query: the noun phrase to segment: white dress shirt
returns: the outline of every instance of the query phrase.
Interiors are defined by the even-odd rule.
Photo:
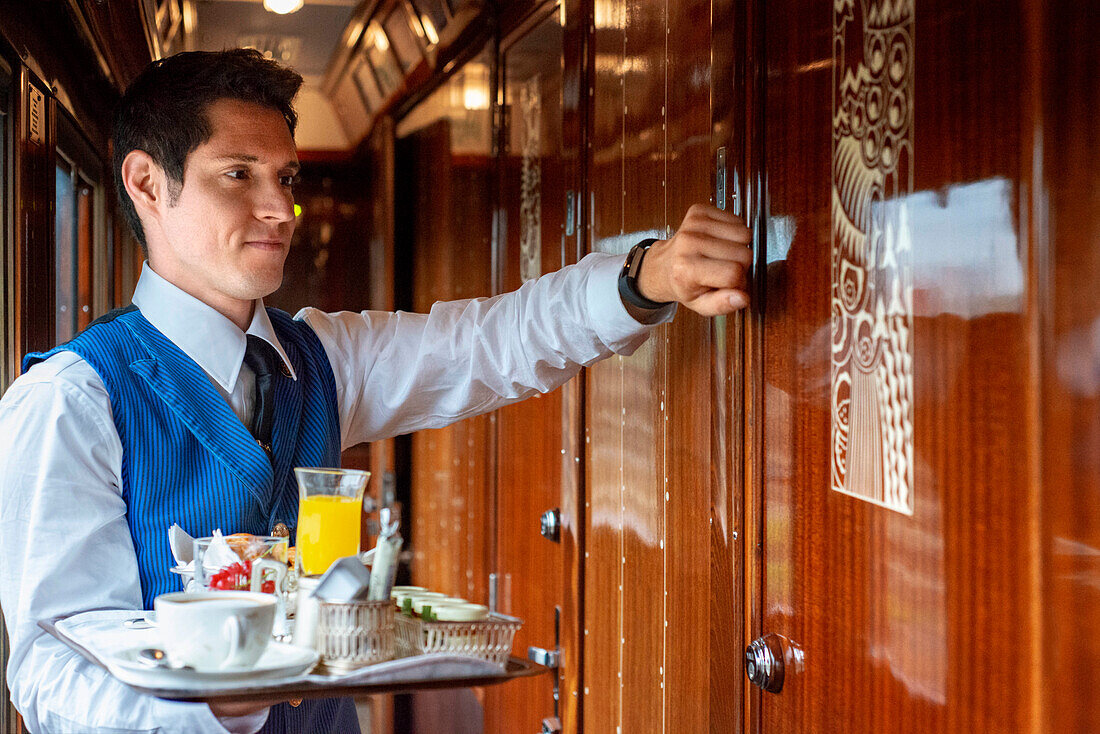
[[[7,671],[12,698],[30,732],[254,732],[263,725],[268,711],[246,717],[217,719],[206,705],[169,702],[135,693],[38,628],[37,621],[94,609],[139,609],[142,605],[137,564],[121,491],[122,448],[104,384],[89,364],[64,350],[35,366],[13,383],[0,401],[0,601],[9,630],[11,653]],[[651,331],[626,311],[615,288],[623,257],[593,254],[578,264],[527,283],[516,292],[492,298],[434,304],[429,314],[367,312],[330,314],[307,308],[296,315],[315,330],[331,363],[337,388],[342,448],[426,428],[440,427],[562,385],[584,366],[615,353],[631,354]],[[243,363],[246,334],[217,312],[144,267],[133,300],[147,320],[196,361],[246,425],[252,411],[253,374]],[[287,360],[260,300],[247,332],[265,339]],[[674,307],[659,312],[659,322],[673,318]]]

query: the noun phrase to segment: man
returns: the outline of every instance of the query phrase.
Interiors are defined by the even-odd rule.
[[[711,207],[692,207],[674,237],[632,254],[632,279],[619,282],[624,258],[598,254],[497,298],[434,305],[429,315],[372,312],[328,314],[305,308],[296,318],[262,308],[262,298],[278,288],[295,223],[292,186],[299,167],[293,137],[296,117],[291,105],[302,78],[251,51],[182,54],[154,64],[135,81],[121,102],[114,135],[115,172],[122,207],[148,255],[131,307],[99,320],[72,341],[46,353],[28,355],[24,372],[0,402],[0,430],[8,439],[0,449],[0,600],[9,625],[12,650],[8,670],[13,699],[31,732],[355,731],[354,710],[346,700],[221,708],[167,702],[136,694],[36,628],[39,620],[94,609],[150,608],[155,595],[179,588],[171,575],[166,530],[175,521],[194,536],[221,530],[267,534],[281,523],[293,530],[297,510],[292,468],[298,465],[336,465],[343,447],[456,421],[558,387],[585,366],[614,353],[629,354],[645,340],[652,323],[671,320],[675,301],[709,316],[744,308],[749,232],[737,219]],[[272,383],[273,399],[255,385]]]

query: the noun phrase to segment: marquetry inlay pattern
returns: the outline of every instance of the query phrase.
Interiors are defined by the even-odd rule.
[[[520,207],[520,272],[522,281],[532,280],[542,274],[541,255],[541,211],[542,207],[541,190],[541,125],[542,111],[539,76],[535,75],[519,87],[516,104],[520,119],[516,121],[523,129]]]
[[[832,488],[910,515],[913,511],[913,285],[911,248],[907,230],[906,196],[913,191],[914,0],[835,0],[833,8],[832,225],[832,360],[831,381]]]

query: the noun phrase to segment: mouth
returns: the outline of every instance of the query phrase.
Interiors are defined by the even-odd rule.
[[[286,248],[284,242],[276,239],[274,240],[253,240],[245,241],[244,245],[268,251],[281,251]]]

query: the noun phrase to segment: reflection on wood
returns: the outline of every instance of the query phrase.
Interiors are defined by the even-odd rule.
[[[488,159],[470,156],[452,157],[449,123],[444,119],[398,141],[397,170],[404,172],[397,193],[398,211],[433,212],[433,216],[403,217],[397,246],[411,248],[413,274],[412,309],[426,313],[434,301],[482,296],[491,291],[490,222],[491,167]],[[489,446],[493,419],[484,415],[441,429],[416,432],[412,438],[412,519],[410,537],[413,552],[412,583],[482,603],[488,601],[489,546],[491,539],[483,528],[492,511]],[[438,698],[415,696],[413,706],[414,730],[453,731],[443,726]],[[484,135],[489,134],[488,113],[484,113]],[[477,703],[467,695],[464,705]],[[442,707],[444,712],[457,701]]]
[[[737,729],[737,718],[713,719],[709,702],[722,702],[714,708],[737,712],[740,636],[733,607],[716,612],[712,599],[733,600],[735,579],[728,536],[711,525],[715,517],[728,518],[728,504],[715,513],[711,501],[720,495],[712,465],[728,457],[712,455],[712,327],[708,321],[682,309],[673,324],[661,327],[636,354],[594,367],[588,371],[588,526],[586,551],[585,672],[584,731],[669,732]],[[635,2],[601,4],[596,13],[593,164],[594,218],[591,239],[595,248],[619,252],[651,233],[668,236],[690,204],[711,199],[713,160],[711,133],[711,78],[699,72],[709,66],[711,45],[710,4],[688,1],[662,8]]]
[[[563,410],[563,397],[572,385],[499,410],[496,416],[496,571],[502,579],[499,609],[526,620],[514,643],[515,652],[523,655],[530,645],[551,650],[557,643],[556,609],[564,608],[563,546],[570,538],[555,542],[539,534],[541,513],[561,507],[568,488],[563,458],[575,441],[575,426]],[[554,271],[564,265],[561,243],[562,211],[555,203],[565,200],[565,176],[560,147],[562,120],[562,79],[559,71],[563,40],[559,17],[556,12],[541,20],[502,49],[505,94],[511,108],[502,136],[507,142],[500,160],[500,278],[500,291],[512,291],[541,270]],[[486,731],[495,734],[541,730],[541,720],[554,715],[553,678],[548,675],[486,690]],[[572,649],[567,664],[576,658]]]
[[[1100,491],[1100,247],[1100,170],[1095,164],[1100,157],[1100,136],[1096,136],[1096,110],[1100,108],[1100,82],[1097,78],[1095,40],[1100,33],[1100,21],[1094,8],[1072,3],[1031,3],[1028,21],[1028,48],[1043,50],[1030,54],[1031,72],[1023,96],[1033,101],[1034,113],[1042,115],[1042,125],[1036,125],[1030,144],[1042,147],[1042,167],[1033,171],[1031,213],[1040,238],[1044,221],[1049,239],[1036,241],[1031,265],[1039,301],[1031,332],[1037,338],[1042,375],[1033,404],[1040,417],[1035,479],[1041,481],[1043,505],[1041,541],[1047,563],[1038,597],[1043,614],[1042,690],[1046,731],[1081,734],[1095,730],[1100,717],[1100,635],[1092,621],[1100,618]]]

